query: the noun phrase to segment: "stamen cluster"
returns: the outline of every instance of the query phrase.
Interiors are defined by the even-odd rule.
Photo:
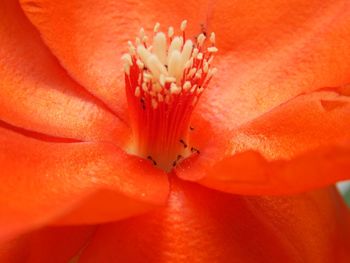
[[[187,141],[191,115],[203,91],[207,88],[208,84],[217,70],[211,67],[214,55],[218,50],[215,46],[215,34],[211,33],[207,44],[205,32],[200,33],[194,40],[186,39],[185,29],[187,24],[186,19],[180,26],[181,36],[175,36],[173,27],[169,27],[167,34],[159,31],[159,22],[154,26],[152,44],[148,43],[149,39],[142,27],[134,43],[128,40],[129,52],[122,56],[124,63],[126,90],[134,138],[133,147],[133,152],[145,158],[149,159],[155,164],[166,170],[170,169],[190,153]]]

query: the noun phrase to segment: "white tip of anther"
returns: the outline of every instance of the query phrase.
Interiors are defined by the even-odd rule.
[[[212,53],[216,53],[218,50],[218,48],[214,47],[210,47],[206,50],[208,50],[208,52]]]
[[[181,55],[179,51],[178,50],[174,50],[170,55],[170,56],[168,64],[168,69],[169,75],[178,79],[180,69],[181,65]]]
[[[154,27],[153,31],[156,33],[158,32],[160,27],[160,23],[158,22],[157,22]]]
[[[162,64],[166,64],[166,37],[164,33],[162,32],[158,32],[155,36],[153,40],[153,52],[158,58],[161,62]]]
[[[198,45],[201,46],[202,46],[206,38],[204,34],[202,33],[198,36],[197,41]]]
[[[151,54],[143,45],[138,45],[136,50],[138,55],[139,55],[143,63],[146,63],[148,59]]]
[[[122,58],[123,61],[131,66],[133,63],[132,64],[132,59],[130,55],[131,54],[125,53],[127,54],[123,54],[121,58]]]
[[[174,28],[173,27],[169,27],[168,30],[168,36],[169,38],[173,37],[174,33]]]
[[[187,24],[187,20],[183,20],[181,23],[180,27],[181,31],[185,31]]]
[[[181,59],[182,67],[185,68],[186,66],[186,64],[189,60],[192,52],[193,46],[193,44],[191,40],[187,40],[184,45],[183,48],[181,55]]]
[[[140,70],[142,70],[144,68],[144,64],[141,60],[137,59],[136,62],[136,63]]]
[[[189,81],[185,81],[184,86],[183,84],[183,89],[186,91],[190,89],[191,87],[191,82]]]
[[[210,42],[213,44],[215,44],[215,34],[213,31],[210,35]]]
[[[170,88],[170,93],[173,94],[179,94],[181,92],[181,88],[176,85],[175,83],[171,83]]]
[[[198,60],[202,60],[203,58],[203,53],[198,53],[197,58]]]

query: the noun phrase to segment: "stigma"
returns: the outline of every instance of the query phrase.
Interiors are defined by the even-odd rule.
[[[197,154],[201,152],[189,142],[190,134],[194,129],[191,125],[191,116],[203,92],[216,72],[216,68],[212,68],[212,62],[215,54],[218,50],[215,45],[215,34],[211,33],[208,40],[205,32],[201,32],[192,38],[186,38],[186,30],[187,22],[185,19],[181,24],[177,36],[173,27],[169,27],[166,32],[161,32],[159,22],[154,27],[151,39],[146,34],[142,27],[134,42],[128,41],[129,52],[123,55],[126,94],[129,108],[130,122],[133,133],[130,152],[149,160],[154,165],[168,172],[184,159],[193,154]]]

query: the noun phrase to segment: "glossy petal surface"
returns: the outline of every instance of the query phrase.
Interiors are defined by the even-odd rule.
[[[60,66],[58,62],[42,42],[38,33],[26,18],[17,2],[4,0],[0,4],[0,41],[1,45],[0,54],[0,119],[16,126],[54,136],[84,140],[109,140],[121,146],[126,140],[129,132],[125,124],[107,110],[102,104],[98,102],[81,87],[73,81]]]
[[[148,161],[128,155],[124,152],[111,144],[103,143],[60,143],[46,142],[27,137],[0,127],[0,164],[1,168],[0,181],[0,215],[0,240],[9,238],[24,231],[39,227],[45,224],[81,224],[112,221],[141,213],[165,202],[168,192],[168,181],[165,174],[151,166]]]
[[[336,262],[345,262],[349,257],[349,239],[350,235],[349,214],[338,193],[332,188],[306,194],[287,197],[250,197],[230,195],[207,189],[195,184],[178,181],[172,182],[172,190],[167,207],[158,210],[145,215],[103,226],[98,229],[93,240],[83,253],[79,262],[199,262],[228,262],[232,263],[267,262],[317,262],[321,263]]]
[[[270,194],[298,192],[332,183],[350,176],[348,172],[350,160],[349,149],[350,136],[348,132],[350,128],[350,100],[343,88],[316,92],[300,96],[282,105],[254,120],[228,133],[214,136],[215,132],[210,130],[204,123],[206,137],[199,137],[198,143],[203,145],[200,157],[184,162],[178,171],[181,177],[187,179],[203,179],[202,183],[215,188],[236,193],[251,194]]]
[[[300,0],[287,2],[282,0],[224,1],[213,2],[211,15],[209,19],[209,30],[216,31],[219,52],[214,61],[219,70],[201,99],[197,113],[202,118],[213,124],[218,133],[222,132],[226,129],[231,129],[255,118],[301,93],[308,92],[325,87],[340,86],[350,82],[350,16],[350,4],[348,0],[331,1],[306,1]]]

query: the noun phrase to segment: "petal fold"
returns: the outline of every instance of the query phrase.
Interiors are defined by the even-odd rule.
[[[286,2],[282,0],[224,1],[216,1],[213,5],[210,18],[209,29],[216,32],[219,52],[214,61],[218,70],[211,83],[199,102],[197,114],[206,121],[216,123],[218,133],[225,129],[233,129],[253,119],[300,94],[313,91],[323,87],[334,87],[343,85],[350,82],[350,25],[350,2],[346,0],[308,1],[299,0]]]
[[[88,224],[105,222],[120,219],[147,211],[165,202],[168,192],[168,178],[162,171],[156,169],[147,161],[127,154],[110,143],[60,143],[46,142],[24,136],[0,127],[0,164],[1,168],[0,179],[0,240],[7,239],[26,231],[50,224]]]
[[[220,136],[212,135],[216,131],[205,130],[207,134],[197,141],[203,148],[200,156],[184,162],[178,170],[180,177],[192,180],[200,180],[201,183],[213,188],[234,193],[249,194],[278,194],[299,192],[333,183],[337,181],[350,178],[349,170],[350,160],[350,132],[350,99],[342,89],[323,90],[299,96],[252,121],[238,128]]]
[[[349,212],[335,188],[329,188],[300,195],[279,197],[252,197],[231,195],[204,188],[194,183],[172,180],[171,192],[167,206],[138,217],[102,226],[97,230],[93,239],[83,252],[79,262],[85,263],[92,262],[217,262],[243,263],[264,262],[268,263],[293,262],[347,262],[350,255],[349,239],[350,235]]]
[[[83,140],[100,140],[113,141],[120,146],[128,139],[129,128],[105,107],[90,95],[70,78],[54,57],[43,43],[38,33],[26,18],[17,2],[5,0],[0,2],[0,14],[2,18],[0,24],[0,41],[1,45],[0,54],[0,119],[15,126],[53,136]]]

